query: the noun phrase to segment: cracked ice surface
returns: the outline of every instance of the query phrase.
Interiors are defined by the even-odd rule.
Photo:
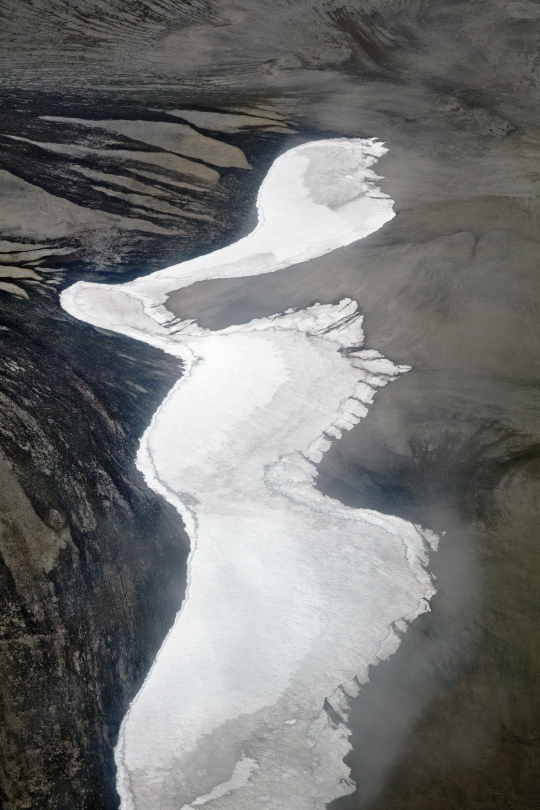
[[[324,253],[373,232],[392,216],[391,201],[376,188],[370,166],[385,150],[375,141],[319,141],[293,149],[276,161],[259,192],[259,225],[254,233],[230,247],[123,285],[76,284],[63,294],[62,303],[75,317],[149,342],[185,360],[185,374],[159,408],[141,442],[138,463],[149,485],[175,505],[183,517],[192,542],[186,599],[144,685],[124,719],[117,748],[118,784],[123,810],[168,810],[206,805],[217,810],[263,807],[273,810],[322,810],[327,802],[355,789],[342,758],[350,748],[347,737],[348,701],[367,677],[367,666],[392,654],[407,623],[426,609],[434,588],[425,568],[431,536],[399,518],[345,506],[315,490],[316,466],[332,443],[361,420],[378,389],[408,370],[363,347],[362,318],[354,301],[312,306],[212,332],[192,322],[177,322],[163,306],[167,293],[201,279],[269,272]]]

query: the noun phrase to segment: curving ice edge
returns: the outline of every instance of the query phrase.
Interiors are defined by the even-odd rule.
[[[316,466],[326,449],[365,416],[377,390],[409,369],[383,358],[377,351],[363,349],[362,317],[354,300],[294,310],[211,333],[191,321],[179,322],[165,306],[168,293],[200,280],[267,273],[313,258],[368,235],[393,217],[392,200],[377,188],[371,167],[387,150],[376,140],[342,139],[305,143],[276,159],[258,195],[259,225],[249,236],[222,250],[174,266],[121,286],[78,283],[62,293],[62,306],[80,320],[142,340],[184,360],[184,374],[158,409],[141,441],[137,463],[149,486],[178,508],[191,539],[186,598],[146,680],[123,721],[116,750],[117,784],[123,810],[190,809],[205,805],[217,810],[263,807],[269,810],[322,810],[326,803],[355,789],[343,759],[349,748],[347,726],[349,704],[371,666],[394,652],[409,622],[426,609],[435,591],[426,567],[436,536],[396,517],[347,507],[315,490]]]
[[[376,186],[377,175],[369,168],[388,151],[376,139],[360,140],[337,139],[307,143],[295,148],[277,158],[260,188],[257,200],[258,224],[252,233],[228,247],[170,267],[122,285],[100,285],[80,281],[61,294],[62,307],[75,317],[93,324],[122,332],[156,345],[173,354],[178,354],[177,346],[169,340],[170,335],[156,329],[155,323],[170,327],[174,327],[174,318],[164,305],[169,293],[205,279],[251,276],[275,271],[321,255],[369,235],[393,217],[393,201]],[[97,288],[102,292],[98,306],[87,300],[86,292]],[[108,306],[103,294],[108,290],[115,298]]]

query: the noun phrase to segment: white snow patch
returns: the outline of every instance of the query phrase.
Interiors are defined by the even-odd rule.
[[[363,347],[362,321],[356,302],[346,299],[335,305],[317,305],[213,332],[176,318],[163,306],[169,293],[200,280],[270,272],[322,254],[372,233],[393,216],[392,201],[377,189],[371,166],[386,150],[374,140],[341,140],[307,143],[277,158],[262,186],[258,198],[259,224],[252,234],[229,247],[122,285],[77,284],[62,293],[62,304],[73,316],[147,342],[183,359],[185,372],[161,405],[141,441],[137,464],[148,485],[179,509],[191,539],[186,598],[146,680],[122,722],[116,756],[122,810],[185,809],[211,803],[214,810],[240,810],[264,805],[270,810],[323,810],[327,802],[355,789],[343,757],[350,748],[347,725],[349,703],[367,677],[368,667],[393,653],[406,626],[428,606],[435,587],[425,567],[436,536],[396,517],[348,507],[314,489],[316,466],[332,442],[364,418],[377,390],[408,370]],[[227,781],[196,765],[213,744],[237,764]],[[235,733],[245,752],[237,759]]]
[[[237,763],[234,769],[232,777],[225,782],[217,786],[208,794],[198,797],[189,805],[184,805],[180,810],[192,810],[193,807],[200,806],[223,796],[241,787],[245,786],[254,770],[258,768],[258,764],[253,760],[243,756]]]
[[[142,300],[146,316],[163,325],[173,321],[172,313],[163,306],[169,293],[201,280],[254,275],[275,271],[320,255],[369,235],[394,216],[392,209],[393,201],[374,185],[378,177],[370,168],[387,150],[376,139],[360,140],[337,139],[316,141],[299,146],[285,153],[275,161],[261,187],[257,201],[259,220],[254,232],[232,245],[212,253],[167,268],[123,285],[97,285],[87,282],[79,282],[62,293],[62,305],[70,314],[100,326],[99,306],[82,313],[78,302],[81,291],[98,286],[104,296],[108,288]],[[129,320],[121,317],[114,323],[123,333],[130,325]],[[313,173],[313,164],[326,167],[326,177],[322,181],[319,173]]]

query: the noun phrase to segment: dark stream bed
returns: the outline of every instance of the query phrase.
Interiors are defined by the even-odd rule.
[[[266,276],[200,282],[169,296],[169,309],[212,330],[294,308],[354,298],[364,314],[365,346],[413,369],[379,393],[366,418],[328,451],[319,467],[318,488],[344,503],[397,515],[438,533],[442,542],[430,559],[437,590],[429,611],[412,623],[394,656],[374,668],[353,704],[350,721],[352,752],[346,757],[358,790],[328,806],[333,810],[527,810],[540,807],[540,484],[540,4],[533,2],[423,0],[188,2],[165,0],[105,3],[7,0],[1,5],[2,75],[0,146],[0,807],[6,810],[111,810],[118,807],[113,754],[119,727],[183,601],[188,541],[176,511],[147,487],[134,462],[139,440],[157,407],[182,373],[178,360],[150,347],[82,324],[61,310],[58,292],[78,280],[122,282],[231,243],[255,227],[257,190],[275,156],[302,142],[327,137],[377,137],[390,149],[376,167],[381,187],[395,202],[396,217],[370,237],[319,258]],[[169,149],[163,126],[177,122],[202,136],[188,165]],[[251,116],[253,123],[231,123],[230,115]]]

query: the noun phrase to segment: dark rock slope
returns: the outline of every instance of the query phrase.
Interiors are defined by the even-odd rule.
[[[171,360],[141,346],[133,346],[69,322],[52,301],[38,313],[19,299],[3,309],[1,378],[0,541],[2,560],[0,567],[0,682],[2,714],[2,799],[6,808],[35,808],[116,807],[111,750],[121,717],[143,678],[180,605],[184,586],[187,540],[173,510],[150,491],[133,465],[138,436],[180,371]]]

